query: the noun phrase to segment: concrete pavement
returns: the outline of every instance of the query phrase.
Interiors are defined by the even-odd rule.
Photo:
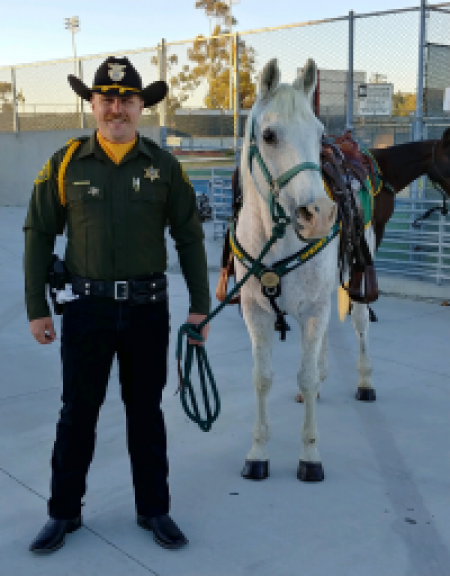
[[[276,341],[274,352],[274,384],[270,394],[271,438],[271,478],[259,484],[242,479],[239,473],[251,444],[255,410],[250,341],[237,307],[229,307],[212,322],[206,349],[220,392],[223,411],[210,432],[205,434],[186,418],[175,392],[177,385],[175,350],[177,328],[185,321],[188,301],[183,279],[176,271],[173,248],[169,246],[169,283],[172,332],[169,376],[163,402],[168,432],[172,515],[191,541],[187,548],[174,552],[159,548],[148,533],[136,526],[129,464],[125,441],[125,421],[115,364],[106,401],[100,414],[96,452],[89,476],[82,529],[68,536],[64,548],[47,557],[38,557],[27,551],[30,542],[46,520],[46,500],[49,494],[50,460],[61,396],[59,339],[51,346],[39,346],[29,334],[23,299],[23,208],[1,208],[0,215],[0,576],[95,576],[99,575],[217,576],[450,576],[450,417],[450,309],[439,303],[383,296],[373,305],[380,322],[370,325],[370,339],[377,401],[369,405],[353,399],[357,384],[357,340],[350,322],[339,323],[334,297],[329,344],[330,371],[317,410],[325,482],[305,485],[296,479],[303,408],[294,402],[300,353],[297,327],[292,322],[286,343]],[[211,291],[215,290],[221,246],[207,238]],[[56,317],[56,331],[60,336],[60,319]],[[57,241],[61,253],[64,241]]]

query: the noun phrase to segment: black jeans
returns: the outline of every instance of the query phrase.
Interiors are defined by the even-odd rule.
[[[130,457],[137,513],[149,516],[161,515],[169,512],[168,469],[165,428],[161,406],[162,391],[166,383],[169,330],[168,301],[135,306],[108,298],[81,296],[76,300],[65,304],[62,321],[61,350],[63,382],[62,406],[52,457],[51,496],[48,503],[48,511],[51,518],[70,519],[80,514],[82,498],[86,491],[86,477],[94,452],[98,414],[104,400],[114,355],[117,354],[122,399],[125,407],[127,427],[127,444]]]

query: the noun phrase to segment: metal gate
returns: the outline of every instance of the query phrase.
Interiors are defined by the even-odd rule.
[[[222,239],[226,232],[227,227],[232,215],[232,194],[231,177],[234,169],[212,169],[210,184],[213,213],[213,236],[214,240]]]
[[[395,210],[393,215],[387,224],[384,238],[380,246],[375,262],[377,270],[391,274],[399,274],[405,276],[428,281],[432,281],[439,284],[450,284],[450,218],[436,212],[428,219],[414,227],[413,221],[431,207],[437,205],[437,200],[401,198],[397,197]]]

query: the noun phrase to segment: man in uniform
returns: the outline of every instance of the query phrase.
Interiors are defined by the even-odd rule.
[[[51,494],[48,503],[49,519],[29,548],[36,553],[47,553],[62,547],[66,534],[80,528],[82,499],[86,491],[86,477],[94,452],[96,426],[100,407],[104,400],[113,358],[117,354],[121,392],[126,414],[128,451],[130,457],[138,525],[152,532],[156,542],[166,548],[181,548],[188,541],[169,515],[168,470],[165,427],[161,407],[162,392],[166,383],[169,318],[165,270],[167,262],[164,232],[167,223],[174,239],[181,267],[190,295],[188,322],[198,325],[209,312],[210,301],[203,230],[198,216],[195,193],[179,162],[170,154],[135,131],[143,108],[154,105],[166,97],[167,85],[159,80],[143,89],[140,75],[127,58],[110,57],[98,67],[91,90],[75,76],[69,76],[69,83],[77,94],[90,101],[98,129],[91,136],[70,141],[48,161],[36,180],[25,224],[25,282],[26,304],[31,333],[40,344],[50,344],[57,338],[45,294],[46,275],[51,263],[56,236],[66,230],[65,264],[75,298],[63,305],[61,348],[63,386],[62,403],[52,458]],[[201,332],[205,340],[208,328],[207,324]]]

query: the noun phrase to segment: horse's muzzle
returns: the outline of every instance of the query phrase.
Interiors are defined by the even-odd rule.
[[[336,220],[337,214],[337,206],[333,201],[326,197],[318,200],[306,206],[302,207],[296,208],[295,213],[295,230],[300,237],[305,240],[316,240],[327,236]]]

